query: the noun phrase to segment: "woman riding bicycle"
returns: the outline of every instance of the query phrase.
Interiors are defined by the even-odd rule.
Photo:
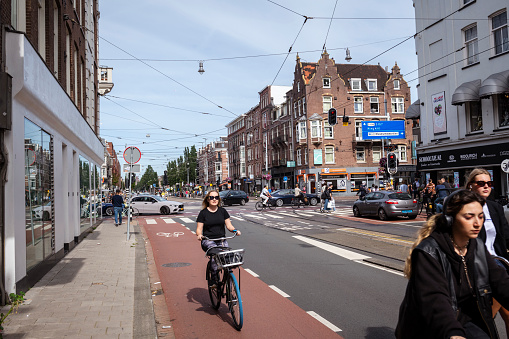
[[[228,244],[226,240],[220,241],[214,241],[203,238],[213,239],[225,237],[225,226],[230,232],[235,233],[240,236],[241,232],[235,229],[231,222],[229,213],[223,207],[219,207],[220,201],[220,197],[218,191],[212,190],[206,194],[202,203],[202,209],[197,218],[197,225],[196,234],[199,241],[201,241],[201,247],[206,253],[210,248],[217,247],[228,247]],[[216,278],[217,269],[217,265],[212,258],[212,269],[214,273],[210,283],[215,283],[214,278]]]
[[[305,203],[304,199],[304,195],[301,189],[300,189],[298,184],[296,184],[295,187],[294,198],[295,198],[299,200],[303,203]]]

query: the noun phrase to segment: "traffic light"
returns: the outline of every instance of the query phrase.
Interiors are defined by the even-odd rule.
[[[397,171],[397,158],[395,153],[391,152],[392,153],[388,153],[387,158],[387,163],[388,171],[392,173],[396,173]]]
[[[131,184],[131,185],[136,182],[136,177],[135,173],[130,174],[132,175]]]
[[[337,112],[335,108],[330,108],[328,112],[328,121],[329,125],[333,126],[336,125],[337,121]]]
[[[166,185],[164,186],[168,185],[168,182],[167,171],[164,171],[163,180],[163,185]]]

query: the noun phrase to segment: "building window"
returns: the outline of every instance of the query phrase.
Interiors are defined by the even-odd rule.
[[[396,150],[395,151],[398,160],[402,162],[407,162],[407,146],[405,145],[398,145]]]
[[[354,91],[360,91],[361,89],[361,79],[356,78],[349,81],[351,81],[350,86],[351,84],[351,90]]]
[[[324,121],[324,138],[332,139],[333,137],[333,126],[329,125],[330,124],[326,121]]]
[[[296,154],[297,160],[297,164],[298,166],[302,165],[301,154],[301,149],[297,149]]]
[[[301,116],[302,115],[301,104],[301,100],[298,100],[298,105],[297,103],[298,111],[298,116]]]
[[[332,108],[332,97],[330,96],[323,96],[323,112],[326,113]]]
[[[311,137],[313,138],[317,138],[321,137],[321,121],[319,120],[315,120],[311,121]]]
[[[481,103],[480,101],[472,101],[474,102],[469,102],[466,104],[467,118],[468,124],[467,128],[469,132],[474,132],[483,130]]]
[[[373,146],[372,149],[372,158],[373,162],[378,164],[381,158],[381,146]]]
[[[298,132],[299,134],[299,139],[305,139],[307,138],[306,123],[305,121],[301,121],[303,122],[299,122],[298,126],[299,128]]]
[[[355,123],[355,132],[356,140],[362,140],[362,120],[356,120]]]
[[[306,147],[304,150],[304,164],[307,165],[308,163],[308,158],[307,153],[308,155],[308,150]]]
[[[496,96],[497,107],[498,111],[498,115],[499,127],[508,127],[509,125],[509,94],[505,93],[504,94],[500,94]]]
[[[366,80],[367,84],[368,91],[376,91],[377,89],[377,80],[375,79],[368,79]]]
[[[323,84],[323,88],[331,88],[331,85],[330,78],[322,78]]]
[[[216,172],[221,171],[221,164],[220,162],[216,162],[215,165],[215,170]],[[249,148],[248,153],[248,159],[250,156],[250,151],[251,151]]]
[[[475,25],[464,30],[464,34],[466,58],[467,66],[479,62],[478,55],[478,49],[477,30],[477,26]]]
[[[302,99],[302,111],[303,115],[306,115],[306,100],[304,96]]]
[[[505,52],[509,50],[509,40],[508,35],[507,16],[507,12],[505,11],[501,13],[492,17],[491,19],[492,23],[492,32],[494,45],[495,55]]]
[[[400,80],[397,79],[393,81],[393,84],[394,90],[400,90]]]
[[[359,162],[365,162],[365,147],[361,146],[357,146],[359,147],[356,147],[356,161]]]
[[[300,82],[301,81],[297,82],[297,92],[300,92]]]
[[[379,98],[377,97],[370,97],[370,113],[379,113]]]
[[[363,97],[354,97],[354,113],[363,113]]]
[[[334,146],[326,146],[325,149],[325,162],[326,164],[330,164],[334,163]]]
[[[400,97],[395,97],[397,98],[391,98],[392,112],[392,113],[396,113],[400,114],[404,113],[404,99]]]

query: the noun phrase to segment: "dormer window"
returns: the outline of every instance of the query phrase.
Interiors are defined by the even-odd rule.
[[[367,84],[368,91],[377,91],[377,80],[375,79],[367,79],[366,82],[366,86]]]
[[[354,91],[360,91],[361,89],[361,79],[357,78],[352,78],[351,80],[350,78],[351,86],[351,90]]]
[[[400,90],[400,81],[397,79],[393,81],[394,86],[394,90]]]
[[[331,85],[330,78],[322,78],[323,84],[323,88],[331,88]]]

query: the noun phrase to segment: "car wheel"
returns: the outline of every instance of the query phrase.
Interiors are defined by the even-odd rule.
[[[313,197],[313,198],[310,199],[310,205],[312,206],[316,206],[318,202],[318,201],[317,199]]]
[[[166,215],[170,214],[170,209],[166,206],[162,206],[160,209],[160,213],[164,215]]]
[[[105,214],[108,216],[112,216],[114,214],[114,210],[113,207],[108,207],[107,209],[106,207]]]
[[[279,207],[283,206],[284,203],[282,199],[277,199],[276,202],[276,206]]]
[[[43,221],[47,221],[50,220],[50,216],[49,212],[45,211],[43,213]]]
[[[353,213],[355,217],[361,217],[361,214],[359,208],[356,206],[354,206],[353,209]]]
[[[383,208],[380,208],[378,211],[378,216],[380,219],[380,220],[384,221],[388,220],[388,217],[386,213]]]
[[[243,199],[240,200],[240,205],[244,206],[246,203],[247,202]]]

